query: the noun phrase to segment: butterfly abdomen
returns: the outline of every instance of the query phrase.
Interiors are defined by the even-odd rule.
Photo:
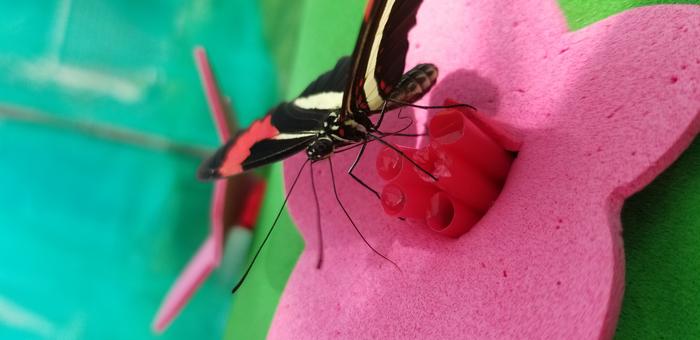
[[[437,80],[438,70],[436,66],[432,64],[419,64],[404,74],[394,89],[389,96],[390,100],[407,103],[412,103],[420,99],[430,90]]]

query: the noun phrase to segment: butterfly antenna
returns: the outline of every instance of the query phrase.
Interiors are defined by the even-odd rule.
[[[397,114],[397,119],[400,120],[408,120],[408,124],[404,127],[396,131],[390,133],[386,133],[382,131],[377,130],[377,132],[381,133],[383,135],[402,135],[402,132],[406,130],[412,126],[414,122],[413,118],[407,117],[402,115],[403,111],[403,107],[400,107]]]
[[[368,135],[383,144],[395,151],[400,155],[411,163],[417,168],[428,176],[435,181],[439,180],[432,174],[423,168],[399,149],[395,146],[388,142],[383,140],[380,136],[376,136],[370,133],[368,133]]]
[[[379,132],[382,134],[382,137],[396,136],[403,137],[415,137],[425,136],[429,135],[426,133],[416,134],[412,134],[402,133],[399,131],[403,131],[406,129],[402,129],[396,132],[384,133]]]
[[[419,134],[407,134],[402,132],[408,129],[414,124],[414,120],[409,117],[402,116],[403,108],[399,108],[397,116],[398,120],[404,120],[408,119],[409,121],[407,125],[400,129],[396,131],[392,132],[384,132],[377,129],[373,129],[373,131],[379,133],[382,137],[391,136],[415,137],[428,135],[427,133]]]
[[[277,223],[296,184],[302,172],[309,160],[307,159],[303,164],[291,185],[289,190],[285,197],[283,203],[276,216],[272,225],[268,231],[260,246],[258,248],[253,258],[242,276],[232,290],[232,293],[235,293],[242,285],[259,255],[264,246],[268,240]]]
[[[316,266],[318,270],[321,268],[323,260],[323,249],[324,251],[323,242],[323,237],[321,223],[321,214],[319,201],[315,183],[315,178],[313,170],[313,166],[314,162],[310,162],[310,170],[311,184],[316,206],[316,219],[318,235],[319,245],[319,254],[317,264]]]
[[[342,210],[356,231],[367,246],[376,254],[392,264],[401,272],[402,272],[400,268],[397,264],[381,253],[374,248],[366,239],[352,219],[344,206],[341,201],[337,190],[333,168],[332,159],[329,157],[328,159],[329,163],[332,182],[333,189],[335,197]]]
[[[409,128],[410,128],[411,124],[408,125],[394,132],[387,132],[375,131],[380,133],[382,137],[394,136],[407,137],[412,137],[427,136],[427,133],[417,134],[407,134],[401,133]],[[358,143],[342,148],[336,149],[333,154],[341,153],[355,149],[359,147],[362,147],[363,143]],[[367,143],[370,143],[376,140],[371,137],[367,139]],[[408,117],[403,117],[406,118]]]
[[[429,134],[426,132],[418,134],[413,134],[403,133],[403,130],[404,131],[411,127],[413,123],[413,119],[411,122],[406,126],[398,130],[393,132],[390,132],[374,131],[381,134],[381,137],[395,136],[406,137],[413,137],[426,136]],[[406,118],[408,117],[403,117]]]
[[[417,108],[426,109],[441,109],[454,108],[465,107],[470,108],[476,110],[474,106],[467,104],[460,103],[456,104],[445,105],[431,106],[427,106],[419,105],[394,99],[387,98],[386,101],[392,102],[396,104]]]

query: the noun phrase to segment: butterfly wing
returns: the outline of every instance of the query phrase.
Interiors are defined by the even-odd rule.
[[[343,108],[341,112],[341,119],[356,112],[375,112],[381,109],[393,86],[397,84],[402,77],[405,65],[405,58],[408,48],[408,32],[416,23],[416,14],[423,0],[370,0],[367,6],[363,23],[352,58],[351,73],[351,78],[347,85],[343,99]]]
[[[309,85],[298,98],[291,102],[285,102],[272,109],[266,116],[253,122],[247,129],[240,132],[232,138],[200,166],[198,173],[199,179],[213,179],[232,176],[247,170],[278,161],[288,157],[302,150],[323,131],[323,124],[327,119],[330,112],[339,110],[342,104],[342,91],[346,82],[350,63],[349,58],[341,58],[334,69],[322,75]]]

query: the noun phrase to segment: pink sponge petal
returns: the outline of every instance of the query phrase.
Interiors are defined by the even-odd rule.
[[[561,14],[554,1],[495,1],[460,2],[434,1],[424,4],[411,37],[412,46],[407,65],[430,60],[441,67],[441,81],[432,93],[431,103],[439,104],[447,97],[470,103],[522,134],[522,145],[503,192],[486,216],[469,232],[457,240],[446,239],[425,229],[384,216],[372,195],[342,172],[355,156],[348,152],[333,157],[341,200],[370,243],[401,266],[402,274],[369,250],[359,238],[335,201],[327,168],[318,163],[316,182],[322,207],[325,253],[324,268],[316,271],[317,250],[316,221],[308,175],[304,173],[290,201],[290,211],[308,244],[288,283],[269,333],[270,338],[589,338],[613,335],[623,289],[624,270],[619,213],[623,199],[645,186],[680,154],[700,129],[700,44],[700,9],[696,6],[651,6],[628,11],[578,31],[568,33]],[[371,170],[378,147],[371,147],[357,174],[375,188],[380,186],[377,176]],[[287,180],[296,173],[304,158],[302,154],[285,163]]]

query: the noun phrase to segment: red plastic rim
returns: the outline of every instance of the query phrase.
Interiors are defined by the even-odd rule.
[[[448,144],[456,142],[463,136],[464,118],[461,112],[454,110],[451,110],[442,112],[431,119],[429,123],[429,135],[432,140],[442,144]]]
[[[402,165],[402,157],[396,152],[388,147],[384,147],[380,152],[376,159],[376,167],[379,174],[384,180],[389,181],[395,178],[399,173],[401,169]]]
[[[436,192],[431,198],[429,204],[426,220],[429,227],[435,230],[440,231],[449,226],[454,217],[454,206],[451,200],[447,194],[443,192]]]
[[[387,184],[383,189],[381,195],[381,203],[386,213],[390,215],[395,215],[402,211],[406,203],[406,197],[403,191],[397,186],[392,184]]]

